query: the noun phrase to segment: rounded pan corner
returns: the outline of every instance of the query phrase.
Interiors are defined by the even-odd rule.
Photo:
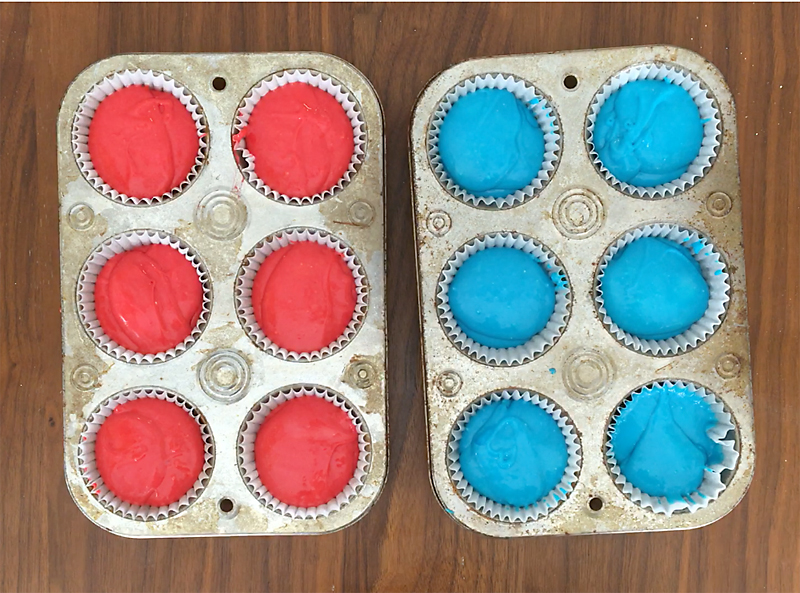
[[[71,499],[83,516],[95,526],[111,534],[127,538],[136,539],[136,537],[130,534],[117,532],[109,527],[98,522],[87,510],[79,499],[80,494],[79,490],[81,487],[70,480],[68,470],[68,464],[65,462],[63,466],[64,471],[63,473],[66,487]]]
[[[467,529],[483,534],[484,533],[471,526],[465,523],[450,509],[448,507],[442,498],[436,485],[434,479],[432,471],[428,473],[428,477],[434,497],[444,512],[461,527]]]

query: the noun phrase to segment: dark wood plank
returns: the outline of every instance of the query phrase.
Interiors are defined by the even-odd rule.
[[[800,481],[800,365],[796,362],[800,335],[800,10],[797,5],[649,4],[577,5],[344,5],[131,5],[3,5],[0,9],[0,319],[0,465],[0,590],[6,591],[395,590],[800,591],[800,507],[795,499]],[[757,474],[746,500],[722,521],[698,531],[640,535],[494,540],[468,532],[449,519],[433,499],[427,473],[414,272],[407,150],[408,115],[418,92],[431,77],[449,65],[473,56],[669,42],[701,53],[723,70],[737,100],[758,450]],[[360,523],[340,533],[322,537],[135,541],[112,536],[89,524],[69,498],[62,476],[59,310],[55,123],[61,97],[73,77],[92,62],[119,52],[276,51],[322,50],[348,59],[371,79],[385,107],[388,178],[389,309],[391,360],[391,465],[387,487],[377,505]]]

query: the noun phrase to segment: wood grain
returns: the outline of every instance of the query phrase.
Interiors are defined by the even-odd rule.
[[[800,403],[798,399],[800,319],[800,6],[763,4],[485,5],[147,5],[133,3],[121,5],[6,4],[0,8],[0,435],[3,444],[0,456],[0,590],[5,591],[253,591],[470,590],[493,591],[800,591]],[[414,271],[407,145],[408,120],[417,93],[432,76],[453,63],[476,56],[646,44],[669,43],[698,51],[720,68],[734,92],[738,110],[758,458],[755,479],[745,501],[722,521],[699,531],[633,535],[494,540],[470,532],[449,519],[432,496],[427,470]],[[391,449],[389,481],[378,504],[361,522],[343,532],[319,537],[135,541],[113,536],[93,526],[69,499],[62,470],[57,210],[55,124],[60,100],[72,78],[89,64],[113,54],[131,52],[272,51],[315,50],[336,54],[353,63],[371,79],[384,105],[386,118],[391,406]]]

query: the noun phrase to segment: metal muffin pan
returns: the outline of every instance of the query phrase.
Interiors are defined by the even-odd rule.
[[[410,158],[414,206],[430,477],[435,494],[446,511],[466,527],[488,535],[504,537],[673,530],[700,527],[723,517],[741,501],[752,479],[755,459],[749,346],[734,100],[720,72],[702,57],[690,51],[670,46],[650,46],[473,59],[453,66],[432,79],[418,97],[410,126]],[[632,197],[611,186],[592,162],[586,140],[587,113],[596,93],[611,77],[630,66],[652,62],[676,65],[692,73],[712,93],[721,118],[721,138],[716,160],[697,183],[673,197],[646,199]],[[654,356],[636,352],[617,342],[598,317],[594,296],[596,268],[608,246],[625,232],[639,226],[659,222],[676,223],[696,230],[710,239],[728,267],[731,298],[722,324],[709,339],[684,353],[673,356]],[[514,366],[496,366],[475,361],[451,343],[437,315],[437,286],[445,264],[457,249],[477,236],[501,231],[522,233],[547,245],[564,266],[572,292],[571,314],[563,334],[551,348],[529,362]],[[616,406],[637,388],[659,379],[686,379],[707,388],[723,401],[737,428],[739,460],[721,497],[693,513],[658,514],[631,501],[614,482],[605,460],[606,429]],[[451,195],[433,172],[428,152],[428,134],[434,112],[447,93],[463,81],[484,74],[508,74],[532,84],[554,107],[560,125],[561,155],[548,184],[530,200],[509,209],[476,208]],[[509,522],[485,516],[459,496],[448,470],[448,443],[454,423],[468,405],[485,394],[508,388],[526,389],[545,396],[566,412],[578,432],[581,448],[581,467],[577,484],[564,502],[543,517],[525,522]]]
[[[128,537],[172,537],[327,533],[342,529],[366,514],[381,492],[387,472],[388,441],[386,383],[384,141],[382,108],[370,82],[347,61],[321,53],[269,53],[265,54],[122,54],[94,63],[75,78],[64,96],[58,119],[58,160],[63,369],[64,464],[67,485],[76,504],[89,519],[106,530]],[[205,163],[193,183],[177,197],[157,205],[129,206],[103,196],[82,175],[70,144],[73,120],[85,93],[111,73],[135,69],[159,71],[186,87],[203,109],[207,121],[209,145]],[[76,303],[76,287],[80,271],[91,252],[110,237],[139,228],[172,233],[192,248],[208,269],[214,302],[205,328],[194,344],[177,357],[151,364],[125,363],[97,347],[82,326]],[[366,126],[365,156],[352,180],[334,195],[317,204],[294,206],[268,198],[245,180],[232,150],[233,126],[238,107],[249,90],[267,76],[287,70],[311,70],[336,79],[356,99]],[[367,313],[357,334],[342,349],[324,358],[308,362],[285,361],[258,348],[237,319],[234,288],[238,270],[249,251],[263,238],[289,226],[322,229],[341,239],[354,251],[366,274],[369,290]],[[195,501],[176,515],[160,520],[129,519],[108,509],[91,493],[79,467],[78,444],[87,419],[101,402],[124,390],[147,386],[160,388],[186,398],[203,416],[213,438],[213,467],[207,484]],[[369,465],[363,485],[351,501],[329,515],[312,519],[293,518],[266,508],[246,486],[238,465],[237,437],[249,410],[271,391],[299,384],[322,386],[343,396],[355,407],[369,434]]]

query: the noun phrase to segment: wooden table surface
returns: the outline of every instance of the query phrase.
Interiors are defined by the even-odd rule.
[[[785,5],[476,5],[132,5],[5,5],[0,8],[0,178],[0,437],[0,591],[148,591],[153,590],[318,591],[396,590],[577,591],[800,591],[800,363],[800,68],[800,7]],[[470,532],[447,517],[433,497],[427,471],[407,149],[409,116],[417,93],[432,76],[450,65],[470,57],[659,43],[673,44],[698,51],[722,70],[737,102],[757,438],[757,470],[748,496],[729,516],[708,527],[691,532],[497,540]],[[138,541],[116,537],[92,525],[71,501],[63,479],[55,123],[61,97],[73,77],[91,63],[119,52],[262,52],[314,49],[335,54],[353,63],[372,81],[383,103],[386,116],[390,362],[391,443],[389,480],[379,501],[363,521],[329,536]]]

